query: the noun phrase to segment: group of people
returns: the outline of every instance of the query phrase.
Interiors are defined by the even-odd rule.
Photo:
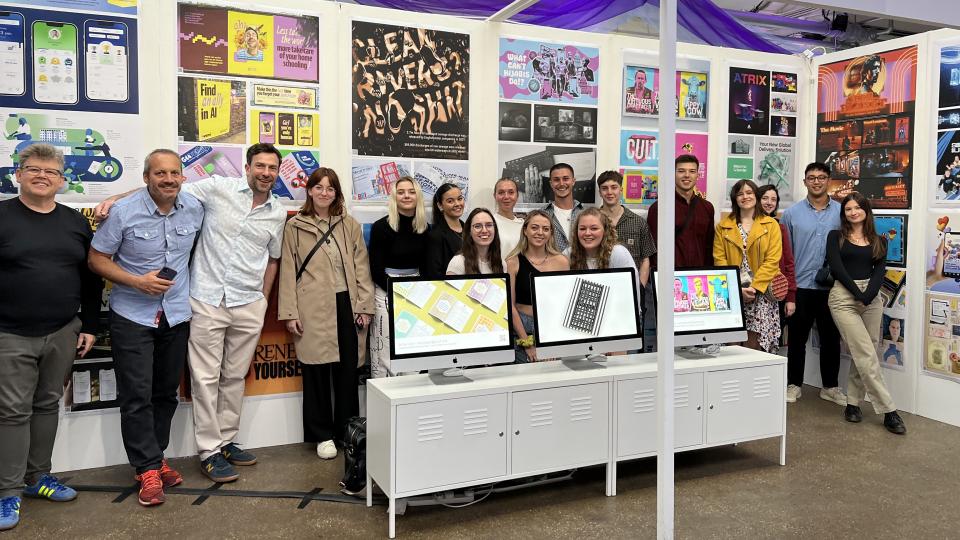
[[[433,198],[431,227],[419,183],[406,176],[396,181],[389,194],[386,216],[372,224],[368,248],[360,224],[348,214],[338,173],[322,166],[308,177],[305,203],[292,219],[273,192],[282,156],[270,143],[247,148],[244,178],[211,178],[186,184],[178,153],[164,149],[153,150],[143,162],[145,188],[107,199],[96,208],[97,233],[79,213],[54,201],[64,181],[62,153],[40,142],[23,150],[17,171],[20,196],[0,203],[0,286],[0,474],[0,530],[17,525],[22,495],[66,502],[78,494],[50,473],[60,397],[75,356],[84,356],[94,344],[104,277],[112,282],[109,319],[124,446],[139,483],[139,502],[147,507],[164,502],[164,490],[183,480],[164,458],[185,360],[189,363],[196,443],[202,472],[217,483],[237,480],[237,466],[255,465],[257,457],[237,444],[245,379],[259,337],[272,285],[279,280],[278,317],[293,337],[303,374],[304,441],[316,443],[319,458],[332,459],[349,418],[358,414],[357,369],[369,352],[372,377],[391,376],[387,293],[391,277],[507,273],[510,277],[516,363],[537,361],[530,279],[536,273],[571,269],[634,268],[647,351],[656,346],[650,272],[656,263],[657,202],[644,219],[621,204],[622,177],[614,170],[598,175],[599,207],[588,207],[573,198],[574,167],[560,162],[549,170],[553,201],[521,218],[514,212],[519,190],[514,179],[500,179],[493,188],[497,209],[475,208],[464,221],[465,195],[454,183],[440,186]],[[875,232],[869,201],[855,192],[838,204],[827,196],[828,166],[814,162],[805,169],[806,198],[786,210],[777,224],[778,191],[743,179],[730,190],[732,212],[714,226],[714,206],[695,191],[700,165],[692,154],[675,160],[676,234],[675,259],[677,268],[719,265],[739,266],[749,347],[772,352],[778,348],[782,319],[789,329],[787,402],[800,398],[807,337],[814,321],[820,333],[821,397],[844,405],[847,421],[861,421],[860,401],[868,394],[890,432],[906,432],[881,375],[876,351],[882,310],[878,293],[884,272],[885,240]],[[847,396],[838,388],[839,342],[841,334],[853,353]],[[827,264],[837,282],[829,290],[815,282],[816,273]]]

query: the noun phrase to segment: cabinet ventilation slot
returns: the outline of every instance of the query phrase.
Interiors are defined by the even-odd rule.
[[[583,421],[592,419],[592,397],[588,396],[575,398],[570,398],[570,421],[572,422]]]
[[[740,392],[740,380],[731,380],[721,382],[721,401],[726,402],[739,401],[741,397]]]
[[[633,413],[638,414],[651,412],[655,410],[655,389],[641,389],[633,391]]]
[[[463,436],[482,435],[488,433],[488,421],[489,417],[487,408],[468,410],[464,411]]]
[[[530,406],[530,427],[539,427],[552,425],[553,421],[553,401],[544,401],[542,402],[533,402]]]
[[[675,408],[684,408],[690,406],[689,386],[685,385],[675,386],[674,400],[674,404]]]
[[[754,377],[753,394],[753,398],[764,398],[771,397],[772,393],[772,380],[770,376]]]
[[[426,442],[443,438],[443,414],[420,415],[417,420],[417,442]]]

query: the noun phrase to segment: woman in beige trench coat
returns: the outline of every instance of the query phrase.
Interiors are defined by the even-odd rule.
[[[303,375],[303,424],[305,442],[317,442],[317,453],[320,458],[331,459],[337,456],[336,440],[341,440],[348,420],[359,413],[357,371],[366,328],[374,311],[373,288],[361,226],[357,221],[345,213],[343,194],[338,176],[332,169],[321,167],[311,174],[306,187],[307,197],[305,205],[285,226],[280,272],[279,317],[293,336]],[[321,239],[319,246],[308,261],[308,256]],[[307,260],[299,278],[298,273]]]

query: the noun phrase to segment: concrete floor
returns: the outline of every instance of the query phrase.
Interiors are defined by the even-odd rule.
[[[772,440],[680,454],[676,457],[676,538],[958,538],[955,505],[960,476],[956,455],[960,444],[960,429],[919,417],[903,414],[909,434],[895,437],[882,427],[881,417],[867,413],[859,426],[843,422],[841,407],[818,398],[815,388],[804,388],[804,398],[789,407],[787,467],[777,465],[778,441]],[[225,497],[212,497],[195,506],[196,495],[170,495],[161,507],[141,508],[134,495],[114,504],[115,494],[84,492],[72,503],[24,500],[21,525],[0,537],[49,538],[359,538],[387,537],[386,507],[315,501],[298,510],[299,500]],[[418,507],[397,518],[397,538],[487,538],[528,540],[542,538],[655,538],[656,528],[656,464],[652,458],[619,465],[618,497],[604,497],[604,469],[594,468],[578,471],[572,480],[549,486],[494,495],[467,508]],[[343,461],[318,461],[310,444],[258,449],[259,465],[241,469],[242,479],[221,489],[300,491],[323,488],[323,493],[336,494]],[[117,466],[62,474],[75,484],[133,485],[130,467]],[[184,487],[205,488],[211,485],[201,474],[196,459],[179,459],[172,462],[185,475]]]

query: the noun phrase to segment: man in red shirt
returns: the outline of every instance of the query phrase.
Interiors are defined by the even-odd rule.
[[[713,257],[712,253],[715,230],[714,223],[714,206],[703,197],[695,193],[700,163],[694,155],[686,154],[676,157],[675,164],[675,264],[676,268],[707,266],[713,266]],[[653,239],[657,241],[657,230],[658,202],[655,202],[648,211],[647,220]],[[655,257],[651,263],[656,266]]]

